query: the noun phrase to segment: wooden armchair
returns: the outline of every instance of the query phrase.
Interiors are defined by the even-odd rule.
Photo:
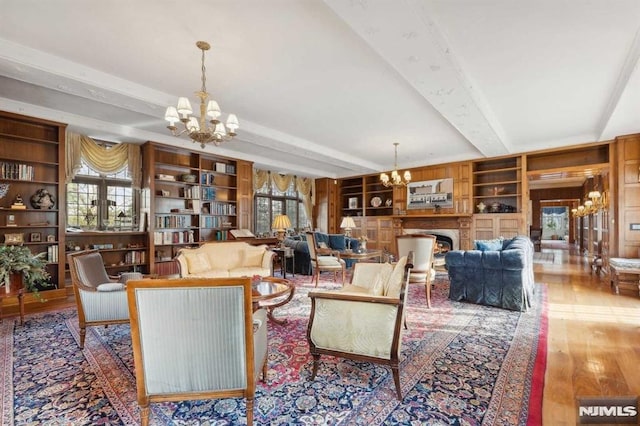
[[[336,274],[341,271],[342,277],[342,283],[344,286],[346,274],[346,264],[344,260],[340,258],[340,254],[339,251],[333,250],[325,255],[319,253],[317,247],[314,232],[307,232],[306,235],[309,252],[312,268],[312,282],[315,278],[315,286],[319,285],[318,284],[320,272],[325,271],[329,271],[334,273],[334,282],[336,279]]]
[[[107,274],[102,257],[97,249],[71,253],[67,255],[72,283],[76,300],[80,333],[80,348],[84,347],[87,326],[117,324],[130,322],[124,283],[118,281],[117,277],[111,277]],[[142,274],[137,274],[135,278],[141,278]],[[133,274],[128,274],[129,279]]]
[[[142,425],[149,425],[150,403],[157,402],[220,398],[246,398],[246,410],[247,424],[251,425],[253,421],[253,404],[256,372],[262,371],[263,381],[266,377],[267,343],[267,317],[265,309],[252,310],[252,292],[251,277],[237,278],[158,280],[146,280],[130,281],[127,286],[138,403],[140,407]]]
[[[404,308],[406,304],[408,276],[412,265],[406,256],[401,258],[395,266],[388,264],[359,263],[354,266],[354,281],[349,285],[335,291],[316,291],[308,293],[312,303],[307,333],[307,337],[313,361],[312,381],[316,376],[321,354],[389,365],[392,371],[398,399],[402,401],[402,394],[399,373],[399,360],[401,349],[404,315]]]

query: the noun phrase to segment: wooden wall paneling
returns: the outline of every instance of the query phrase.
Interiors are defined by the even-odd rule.
[[[315,179],[315,204],[313,207],[313,215],[312,228],[317,229],[328,233],[331,228],[338,227],[340,224],[330,223],[330,218],[335,215],[330,214],[330,186],[334,179],[325,178]],[[334,216],[333,220],[336,220]]]
[[[618,210],[617,217],[618,238],[617,255],[612,248],[612,256],[616,256],[628,258],[635,258],[640,257],[640,231],[631,230],[632,224],[640,224],[640,135],[633,135],[616,138],[618,159],[618,190],[619,194],[617,206]]]
[[[237,160],[236,164],[237,166],[237,227],[240,229],[253,229],[253,182],[253,163],[247,161]]]

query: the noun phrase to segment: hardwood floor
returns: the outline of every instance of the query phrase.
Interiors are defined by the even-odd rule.
[[[545,425],[575,425],[577,416],[576,397],[581,396],[611,396],[640,395],[640,302],[637,287],[629,285],[620,287],[620,295],[612,295],[608,276],[591,274],[589,259],[579,255],[567,245],[557,242],[544,242],[541,251],[554,254],[553,263],[534,265],[536,283],[546,283],[548,290],[548,315],[549,319],[548,354],[543,401],[543,421]],[[28,312],[33,312],[74,305],[73,296],[63,302],[28,305]],[[16,314],[17,310],[9,309],[4,314]]]
[[[620,295],[611,294],[609,276],[591,274],[589,259],[578,255],[574,250],[556,243],[543,243],[542,251],[554,253],[554,264],[535,264],[534,269],[537,283],[546,283],[548,290],[548,309],[549,324],[548,355],[543,398],[543,425],[575,425],[577,418],[576,398],[580,396],[640,396],[640,301],[637,286],[620,287]]]

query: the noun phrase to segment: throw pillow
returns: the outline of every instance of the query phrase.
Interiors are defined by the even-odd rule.
[[[189,273],[192,274],[202,273],[211,269],[208,259],[207,255],[203,253],[190,253],[185,255],[185,257]]]
[[[382,296],[384,293],[384,287],[385,281],[383,278],[383,274],[378,274],[375,279],[374,283],[369,292],[371,294],[375,296]]]
[[[97,291],[102,292],[106,292],[121,291],[125,290],[125,285],[121,283],[105,283],[97,286]]]
[[[346,250],[346,243],[345,236],[342,234],[329,234],[328,238],[329,240],[329,247],[335,250],[342,251]]]
[[[407,260],[407,256],[403,256],[396,264],[387,282],[386,288],[385,295],[390,297],[399,298],[401,288],[403,283],[404,271]]]
[[[495,251],[502,250],[503,244],[503,239],[501,238],[490,240],[474,240],[474,246],[475,250],[486,251]]]

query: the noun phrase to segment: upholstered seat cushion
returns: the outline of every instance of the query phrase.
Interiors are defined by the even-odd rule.
[[[96,288],[97,291],[102,292],[122,291],[125,290],[125,285],[121,283],[105,283],[98,285]]]
[[[325,267],[334,266],[337,268],[341,268],[343,263],[344,263],[344,260],[338,258],[333,256],[318,256],[317,261],[318,259],[318,263],[321,267]]]

